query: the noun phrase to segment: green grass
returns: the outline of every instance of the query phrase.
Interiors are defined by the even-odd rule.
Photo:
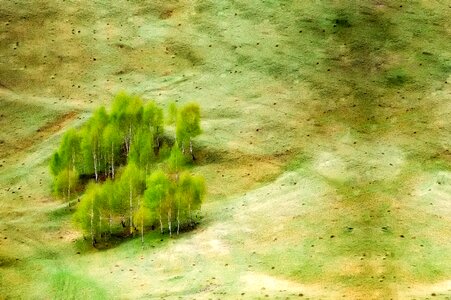
[[[1,47],[5,59],[0,72],[1,111],[0,208],[0,294],[15,298],[156,298],[167,297],[214,298],[297,298],[300,293],[311,299],[351,299],[428,298],[433,292],[446,298],[451,291],[434,286],[450,279],[450,244],[443,238],[449,236],[449,103],[451,61],[448,5],[443,1],[413,1],[394,4],[388,1],[235,1],[220,3],[205,0],[194,3],[169,1],[97,3],[29,3],[25,1],[7,2],[0,10],[9,24],[4,24]],[[109,249],[93,250],[73,227],[70,212],[51,196],[47,159],[58,144],[62,129],[82,123],[85,116],[98,105],[108,104],[114,93],[124,89],[165,105],[170,101],[197,101],[201,104],[204,134],[195,141],[200,163],[193,169],[207,178],[209,192],[202,222],[197,230],[172,239],[153,231],[145,236],[144,251],[139,238],[119,242]],[[265,290],[249,279],[253,276],[265,276]]]
[[[101,288],[95,284],[95,282],[84,274],[75,274],[65,269],[63,269],[56,272],[50,279],[53,293],[52,299],[78,299],[82,298],[87,299],[109,299],[108,295],[106,290]]]

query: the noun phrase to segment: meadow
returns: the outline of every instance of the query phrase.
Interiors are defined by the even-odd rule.
[[[317,299],[451,299],[451,86],[451,7],[447,1],[332,1],[243,1],[113,1],[16,1],[2,1],[0,17],[0,299]],[[144,235],[144,249],[139,238],[123,240],[107,250],[94,249],[72,222],[73,209],[52,195],[49,161],[67,128],[80,128],[100,105],[108,106],[120,90],[154,101],[166,109],[171,101],[181,105],[195,100],[200,105],[203,134],[195,138],[197,162],[193,172],[204,176],[208,191],[202,207],[202,220],[195,230],[171,238],[154,230]]]

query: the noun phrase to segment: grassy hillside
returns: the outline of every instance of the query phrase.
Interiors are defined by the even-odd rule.
[[[258,298],[363,299],[447,299],[451,298],[451,206],[451,49],[451,8],[446,1],[224,1],[94,1],[17,1],[3,1],[0,10],[0,257],[0,298],[110,299],[178,299],[254,299]],[[202,225],[193,232],[172,239],[149,232],[143,251],[138,240],[128,240],[111,249],[100,251],[87,247],[71,222],[71,211],[51,196],[48,160],[65,129],[82,124],[97,105],[108,105],[114,94],[123,89],[164,105],[173,100],[180,103],[195,100],[201,104],[204,134],[196,139],[199,163],[195,171],[205,176],[209,188]]]

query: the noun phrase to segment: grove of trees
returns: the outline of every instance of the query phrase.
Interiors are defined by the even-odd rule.
[[[195,160],[193,149],[193,138],[201,133],[200,122],[200,108],[195,102],[178,107],[174,104],[170,104],[167,118],[164,117],[163,109],[153,101],[144,102],[141,98],[121,93],[114,98],[110,112],[103,107],[96,109],[92,116],[81,128],[68,130],[64,135],[58,150],[51,156],[50,169],[53,176],[53,192],[70,204],[76,202],[75,222],[90,238],[93,245],[112,236],[122,236],[140,234],[142,242],[144,231],[158,227],[161,233],[167,232],[171,235],[185,228],[190,228],[196,223],[195,214],[200,208],[206,191],[203,177],[191,174],[188,170],[189,162]],[[165,124],[175,125],[173,138],[165,134]],[[78,202],[72,199],[79,198]]]

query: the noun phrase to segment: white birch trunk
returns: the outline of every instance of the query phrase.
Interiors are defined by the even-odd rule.
[[[112,216],[110,212],[109,217],[109,233],[111,237],[112,231]]]
[[[95,179],[97,183],[98,181],[97,165],[97,157],[95,149],[93,149],[93,160],[95,175]]]
[[[70,181],[71,183],[70,176],[70,167],[68,170],[68,192],[67,196],[68,194],[68,198],[67,200],[69,204],[68,204],[70,207],[70,192],[71,186]]]
[[[171,210],[169,210],[168,213],[168,223],[169,233],[171,237],[172,235],[172,231],[171,224],[172,226],[171,219]]]
[[[112,179],[114,180],[115,173],[114,164],[114,150],[113,143],[112,141],[111,148],[111,159],[112,175]]]

